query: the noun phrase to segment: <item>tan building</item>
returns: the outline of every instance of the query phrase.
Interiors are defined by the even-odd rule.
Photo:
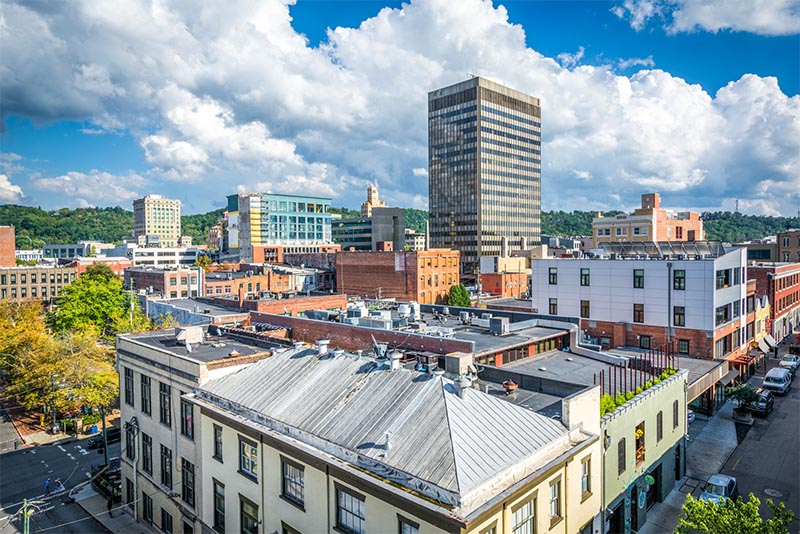
[[[176,247],[181,246],[181,201],[168,199],[160,195],[148,195],[143,198],[134,200],[134,221],[133,236],[138,239],[144,238],[146,244],[163,247]],[[151,240],[157,237],[157,243]]]
[[[361,217],[372,217],[372,208],[381,207],[386,207],[386,203],[379,198],[378,189],[377,184],[369,184],[367,190],[367,200],[362,203],[360,213]]]
[[[785,232],[777,234],[778,257],[776,261],[785,262],[793,262],[800,263],[800,230],[796,229],[792,229]]]
[[[237,373],[207,382],[183,399],[193,403],[198,419],[198,461],[202,493],[199,513],[204,523],[219,532],[285,533],[364,532],[398,532],[406,534],[531,532],[568,534],[591,531],[593,517],[600,513],[600,467],[602,462],[597,417],[597,398],[573,407],[573,414],[584,410],[584,427],[557,421],[468,386],[468,382],[399,368],[399,355],[390,364],[344,353],[325,354],[324,343],[319,351],[296,345]]]
[[[599,243],[618,241],[628,242],[669,241],[700,241],[705,240],[702,221],[699,214],[695,212],[675,212],[661,207],[659,193],[642,194],[642,206],[634,211],[633,215],[622,214],[612,217],[603,217],[598,211],[592,223],[592,228],[594,248],[598,247]]]
[[[66,267],[40,266],[0,267],[0,299],[9,299],[15,301],[41,301],[49,303],[55,300],[64,286],[68,285],[78,277],[78,267],[74,264]]]
[[[404,301],[415,301],[424,304],[446,303],[451,286],[460,284],[459,269],[460,252],[449,249],[430,249],[425,251],[361,252],[340,252],[336,254],[335,266],[338,293],[366,296],[370,298],[394,298]]]
[[[12,267],[16,266],[15,229],[13,226],[0,226],[0,267]]]

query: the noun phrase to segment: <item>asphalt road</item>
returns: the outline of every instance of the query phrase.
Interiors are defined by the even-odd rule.
[[[43,532],[60,533],[64,532],[87,533],[104,532],[103,528],[76,504],[69,501],[66,495],[47,498],[44,494],[44,481],[49,478],[53,481],[59,478],[67,490],[88,479],[91,466],[103,464],[104,456],[95,450],[87,450],[86,439],[58,445],[45,445],[28,449],[0,454],[0,530],[0,534],[22,532],[22,524],[14,514],[21,508],[23,499],[35,500],[41,512],[31,517],[31,532]],[[120,443],[109,445],[109,459],[120,455]]]
[[[14,450],[14,441],[19,439],[19,435],[11,421],[11,420],[1,400],[0,401],[0,454],[9,451]]]
[[[722,473],[736,477],[739,485],[739,492],[745,500],[751,492],[762,501],[760,511],[763,517],[771,517],[769,509],[765,502],[768,497],[775,502],[784,502],[796,515],[789,529],[790,532],[800,532],[800,464],[798,460],[800,437],[800,373],[798,373],[786,397],[776,396],[773,411],[766,417],[754,417],[754,423],[741,443],[723,466]],[[768,369],[777,365],[777,360],[768,359]],[[757,384],[753,379],[750,384],[760,388],[760,379]]]

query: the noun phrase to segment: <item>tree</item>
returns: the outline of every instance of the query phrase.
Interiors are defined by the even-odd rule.
[[[695,499],[689,494],[682,508],[682,514],[675,532],[679,534],[693,534],[697,533],[716,534],[727,534],[733,532],[741,532],[767,534],[789,534],[789,525],[795,516],[791,510],[787,510],[784,503],[774,504],[771,499],[767,499],[766,503],[772,511],[772,517],[766,520],[761,517],[759,513],[760,500],[750,492],[748,502],[739,497],[735,501],[728,500],[723,504]]]
[[[213,263],[209,255],[205,255],[199,256],[194,265],[202,268],[204,272],[208,272],[210,269]]]
[[[758,401],[758,396],[752,388],[746,384],[739,384],[739,385],[726,388],[726,395],[737,402],[737,407],[742,407],[748,403]]]
[[[457,285],[451,286],[449,295],[448,304],[452,306],[461,307],[471,307],[471,301],[468,293],[466,289],[461,283]]]

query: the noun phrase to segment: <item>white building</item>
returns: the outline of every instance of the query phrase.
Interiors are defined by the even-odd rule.
[[[107,251],[108,256],[113,256],[126,257],[132,260],[135,266],[174,267],[194,265],[198,258],[208,252],[203,249],[192,247],[142,247],[132,243],[126,243],[111,250]]]
[[[707,242],[694,243],[604,244],[610,252],[608,259],[532,259],[532,307],[534,312],[581,318],[581,326],[586,336],[607,347],[627,345],[648,349],[658,349],[671,342],[677,352],[711,359],[734,355],[746,350],[746,250],[742,248],[725,248],[721,245]]]
[[[37,250],[15,250],[15,258],[20,261],[31,262],[31,261],[40,262],[43,260],[43,253],[41,249]]]

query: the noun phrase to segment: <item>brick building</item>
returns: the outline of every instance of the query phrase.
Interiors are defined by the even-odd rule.
[[[101,263],[107,265],[115,274],[121,278],[124,278],[124,273],[126,269],[133,268],[134,266],[133,260],[126,258],[108,257],[106,258],[78,258],[68,264],[69,265],[74,265],[77,269],[79,276],[86,272],[87,268],[93,265]]]
[[[632,346],[644,349],[656,349],[671,343],[677,353],[708,359],[734,358],[748,350],[746,300],[747,290],[746,251],[741,248],[726,248],[715,242],[677,244],[671,243],[652,243],[639,246],[608,244],[616,259],[544,259],[532,261],[532,305],[534,313],[579,317],[584,335],[603,347]]]
[[[134,267],[125,271],[124,280],[125,289],[142,290],[152,294],[159,294],[166,298],[185,298],[203,296],[203,270],[199,267],[162,268],[148,267]]]
[[[394,298],[404,301],[416,301],[424,304],[441,303],[446,302],[451,287],[460,283],[459,252],[451,249],[432,249],[425,251],[361,252],[341,252],[336,255],[335,263],[337,283],[337,292],[379,298]]]
[[[771,311],[766,330],[778,343],[800,326],[800,263],[761,263],[747,267],[749,277],[756,280],[756,297],[766,296],[770,304]]]
[[[239,291],[243,290],[249,295],[258,296],[261,292],[280,293],[294,291],[291,275],[267,269],[260,273],[256,271],[218,271],[206,273],[205,278],[205,292],[206,296],[227,295],[238,295]]]
[[[796,229],[792,229],[785,232],[777,234],[777,261],[784,262],[800,262],[800,230]]]
[[[15,301],[42,301],[46,303],[54,302],[63,287],[69,284],[79,276],[78,269],[74,266],[58,267],[57,266],[31,266],[5,267],[0,268],[0,299],[9,299]]]
[[[15,251],[16,247],[15,240],[15,228],[12,226],[0,226],[0,267],[12,267],[16,266],[16,258]]]
[[[661,207],[659,193],[642,194],[641,208],[636,209],[632,215],[622,214],[611,217],[604,217],[598,212],[592,222],[592,231],[595,249],[600,243],[617,241],[630,242],[699,241],[704,240],[703,224],[699,214],[695,212],[675,212]]]
[[[341,244],[311,244],[289,245],[256,245],[252,246],[252,260],[249,262],[254,264],[265,263],[284,263],[284,259],[285,255],[334,253],[341,250]],[[248,259],[243,257],[244,260]]]

